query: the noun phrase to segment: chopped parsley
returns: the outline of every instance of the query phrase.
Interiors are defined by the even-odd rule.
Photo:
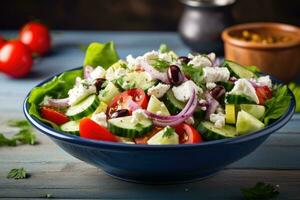
[[[241,191],[243,195],[246,200],[254,200],[271,199],[279,195],[279,186],[277,185],[275,186],[271,184],[266,184],[262,182],[258,182],[254,187],[250,188],[242,188]]]
[[[7,174],[7,178],[10,179],[25,179],[29,177],[25,169],[23,168],[13,168],[15,169],[11,169],[9,173]]]
[[[159,70],[162,70],[168,68],[170,65],[170,63],[164,60],[160,59],[153,59],[151,65],[155,68]]]
[[[203,69],[201,68],[194,68],[193,65],[183,65],[183,66],[182,70],[185,75],[195,82],[195,84],[201,87],[204,87],[203,82]]]
[[[164,128],[164,132],[162,137],[167,137],[168,138],[172,136],[175,132],[175,130],[169,126],[168,126]]]

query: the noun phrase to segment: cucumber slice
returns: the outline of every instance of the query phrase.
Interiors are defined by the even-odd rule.
[[[118,88],[111,82],[109,82],[105,88],[99,92],[99,99],[105,103],[108,104],[113,98],[119,94],[120,94],[120,92]]]
[[[244,67],[234,62],[229,60],[225,60],[223,64],[222,65],[223,67],[227,67],[229,71],[230,71],[232,76],[234,76],[238,78],[244,78],[248,79],[257,77],[256,74],[251,71],[250,71]]]
[[[151,95],[147,108],[147,111],[154,113],[160,113],[160,115],[165,116],[169,116],[170,114],[167,108],[164,103],[157,99],[155,96]]]
[[[185,104],[185,103],[180,101],[176,99],[172,91],[173,90],[168,90],[170,91],[167,91],[165,95],[163,97],[163,101],[165,104],[170,113],[174,115],[175,114],[177,114],[184,108]]]
[[[225,117],[226,123],[231,124],[235,124],[236,122],[236,108],[234,104],[226,104],[225,107],[225,113],[226,113]]]
[[[237,133],[240,135],[246,134],[260,130],[264,128],[265,127],[264,123],[263,123],[256,118],[252,115],[242,110],[238,112],[236,127]]]
[[[179,144],[179,136],[174,132],[166,137],[165,133],[169,127],[166,127],[160,131],[150,138],[147,142],[147,144],[152,145],[157,145],[174,144]]]
[[[122,117],[110,119],[108,121],[108,127],[109,131],[118,136],[123,137],[132,138],[143,135],[144,134],[150,131],[152,127],[152,123],[151,120],[147,119],[140,120],[139,123],[136,124],[132,123],[132,116],[124,116],[126,117]]]
[[[155,80],[151,80],[151,77],[147,74],[149,73],[137,71],[133,71],[118,79],[116,82],[122,89],[126,90],[134,88],[139,88],[145,90],[146,90],[155,85],[158,82]]]
[[[225,99],[225,103],[228,104],[256,104],[256,103],[245,95],[238,95],[230,94],[226,94]]]
[[[67,122],[61,125],[60,128],[61,130],[70,134],[76,135],[79,136],[79,122],[77,121],[71,121]]]
[[[100,102],[98,96],[94,95],[90,95],[90,96],[83,100],[77,104],[67,109],[66,114],[68,117],[74,120],[77,120],[89,115],[93,113],[98,106]]]
[[[215,140],[228,138],[232,138],[237,136],[236,129],[235,127],[228,125],[223,126],[225,127],[220,128],[216,128],[213,123],[207,121],[203,121],[205,122],[200,123],[197,129],[201,134],[202,138],[206,140]]]
[[[243,110],[252,115],[258,119],[260,119],[264,116],[265,112],[265,107],[261,105],[247,104],[241,104],[240,106],[241,110]]]
[[[95,114],[103,112],[105,113],[107,109],[107,104],[103,102],[100,102],[99,106],[97,108],[94,112],[93,114]]]

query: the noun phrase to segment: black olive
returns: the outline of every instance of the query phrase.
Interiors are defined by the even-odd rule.
[[[217,100],[219,100],[224,96],[226,91],[224,87],[219,85],[217,85],[217,86],[210,90],[210,93],[213,98]]]
[[[94,83],[94,84],[96,88],[97,92],[101,90],[102,88],[103,83],[107,80],[103,78],[99,78],[95,80]]]
[[[184,77],[179,67],[175,65],[170,65],[167,72],[169,82],[174,85],[179,85],[183,82],[184,78]]]
[[[110,115],[110,118],[116,118],[120,117],[129,116],[129,110],[125,109],[122,109],[118,110],[114,112]]]
[[[177,59],[183,64],[188,64],[188,62],[192,59],[187,58],[189,57],[183,56],[181,56]]]

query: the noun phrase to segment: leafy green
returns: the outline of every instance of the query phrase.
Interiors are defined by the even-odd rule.
[[[182,70],[185,75],[195,82],[198,86],[203,87],[204,87],[203,84],[203,69],[201,68],[194,68],[193,65],[183,65],[183,66]]]
[[[170,65],[170,63],[164,60],[160,59],[153,59],[151,65],[155,68],[159,70],[163,70],[169,67]]]
[[[28,175],[25,169],[23,168],[14,168],[16,169],[11,169],[7,176],[8,179],[23,179],[28,178]]]
[[[274,96],[270,99],[266,101],[265,105],[266,107],[266,111],[264,117],[264,122],[266,125],[270,123],[270,121],[275,120],[281,117],[287,110],[290,104],[291,97],[288,94],[288,90],[287,86],[276,86],[275,84],[275,87],[277,87],[273,92]]]
[[[36,135],[31,131],[33,130],[27,129],[23,129],[18,132],[18,133],[14,135],[13,139],[14,139],[24,144],[28,144],[33,145],[36,143]]]
[[[16,146],[16,140],[14,139],[9,139],[5,137],[1,132],[0,135],[0,147],[3,146]]]
[[[126,80],[126,77],[124,76],[119,77],[121,78],[116,79],[115,83],[116,81],[116,85],[117,83],[122,89],[127,90],[132,89],[136,87],[136,83],[137,82],[133,81]]]
[[[244,66],[246,69],[254,73],[258,73],[261,72],[259,68],[255,66]]]
[[[161,44],[159,48],[159,52],[162,53],[168,53],[170,51],[169,47],[165,44]]]
[[[8,126],[22,128],[31,128],[31,127],[30,123],[26,120],[9,120],[8,122]]]
[[[275,197],[278,196],[279,192],[279,186],[274,186],[270,184],[266,184],[262,182],[258,182],[254,187],[250,188],[245,188],[241,189],[242,194],[244,195],[245,199],[250,200],[257,200],[270,199]]]
[[[296,107],[295,111],[298,112],[300,112],[300,85],[298,85],[295,83],[290,83],[288,86],[289,88],[293,93],[295,97],[296,103]]]
[[[105,44],[99,43],[94,42],[89,45],[87,49],[84,61],[84,66],[89,65],[94,67],[101,66],[106,69],[119,60],[119,57],[115,49],[114,43],[112,41],[110,42]]]
[[[82,75],[82,70],[80,69],[81,70],[77,70],[65,72],[60,75],[61,76],[55,77],[50,81],[46,83],[41,86],[34,88],[31,92],[29,96],[28,102],[29,104],[29,114],[35,117],[43,122],[52,125],[55,129],[59,127],[55,124],[49,121],[42,118],[39,113],[39,105],[43,100],[45,96],[50,96],[54,98],[62,98],[67,97],[67,95],[68,91],[72,88],[75,83],[76,76],[77,77],[81,77]]]
[[[175,133],[175,130],[172,128],[168,126],[164,128],[164,132],[162,137],[167,137],[167,138],[171,136]]]

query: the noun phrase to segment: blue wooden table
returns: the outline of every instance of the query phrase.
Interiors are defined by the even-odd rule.
[[[39,144],[34,146],[24,145],[16,147],[0,147],[0,198],[14,199],[19,198],[42,198],[49,194],[53,197],[63,199],[160,199],[180,198],[185,199],[242,199],[240,188],[249,187],[260,181],[280,185],[280,194],[277,199],[300,199],[300,115],[295,114],[291,121],[283,128],[272,135],[265,143],[249,156],[231,165],[215,176],[204,181],[186,184],[174,185],[145,185],[123,182],[107,176],[101,170],[80,161],[70,156],[42,134],[38,132],[38,140]],[[181,42],[178,35],[174,33],[148,32],[79,32],[53,31],[53,52],[45,58],[36,60],[32,73],[26,79],[12,80],[0,74],[0,131],[7,135],[13,134],[15,130],[6,126],[8,119],[23,119],[22,106],[22,101],[31,88],[44,79],[55,74],[81,65],[85,54],[80,50],[79,45],[85,45],[93,41],[106,42],[111,40],[115,41],[120,57],[124,58],[129,52],[134,56],[159,47],[160,43],[166,43],[180,55],[185,54],[189,51]],[[6,179],[6,175],[11,168],[24,167],[31,175],[30,179],[18,180]],[[9,37],[15,36],[15,32],[0,32]]]

